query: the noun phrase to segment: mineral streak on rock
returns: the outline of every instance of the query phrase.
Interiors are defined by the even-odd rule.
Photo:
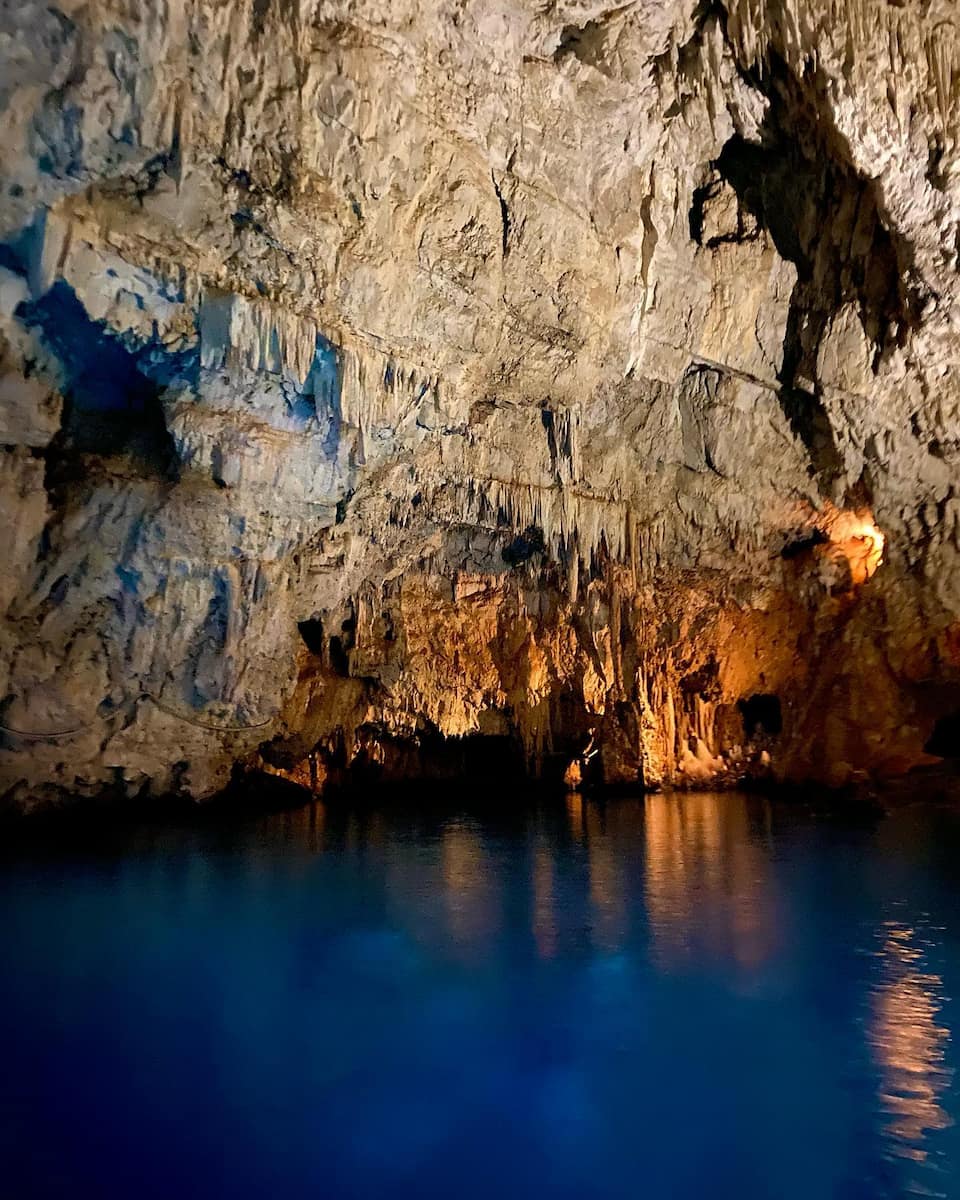
[[[96,791],[212,794],[238,765],[260,765],[312,784],[361,768],[388,776],[489,765],[582,779],[689,785],[752,774],[843,783],[959,753],[960,713],[960,21],[953,0],[554,0],[192,0],[12,2],[0,14],[0,506],[7,560],[0,584],[0,794],[15,808]]]

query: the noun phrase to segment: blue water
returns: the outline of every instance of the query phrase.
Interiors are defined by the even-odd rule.
[[[0,1192],[11,1197],[133,1197],[497,1198],[777,1198],[960,1196],[958,1063],[960,959],[960,812],[921,804],[881,819],[853,820],[739,796],[531,802],[518,793],[486,806],[462,803],[455,790],[441,803],[387,802],[76,835],[52,845],[8,847],[0,859]]]

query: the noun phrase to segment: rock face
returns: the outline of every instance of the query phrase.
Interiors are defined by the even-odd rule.
[[[960,754],[960,23],[953,0],[551,0],[61,0],[58,6],[11,0],[0,15],[0,483],[7,562],[0,580],[0,791],[18,808],[101,789],[212,794],[238,764],[259,764],[314,782],[354,768],[395,775],[478,766],[671,785],[756,773],[830,781],[902,772],[936,752]]]

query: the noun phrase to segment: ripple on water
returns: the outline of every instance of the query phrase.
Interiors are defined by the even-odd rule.
[[[870,1000],[869,1039],[880,1071],[879,1104],[884,1121],[883,1132],[886,1156],[927,1168],[903,1180],[909,1193],[921,1195],[947,1195],[935,1183],[942,1164],[929,1145],[929,1134],[949,1128],[954,1123],[943,1104],[954,1073],[945,1063],[951,1034],[942,1017],[945,998],[942,977],[927,966],[928,957],[936,951],[942,928],[926,924],[911,926],[900,920],[888,919],[876,932],[881,973]]]

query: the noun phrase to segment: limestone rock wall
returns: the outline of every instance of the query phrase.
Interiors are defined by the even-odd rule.
[[[951,0],[624,0],[202,0],[13,0],[0,10],[0,513],[8,553],[0,585],[0,792],[16,807],[98,790],[213,793],[237,764],[255,763],[316,781],[360,765],[388,774],[428,770],[445,745],[511,745],[531,770],[669,785],[757,774],[833,781],[906,771],[960,730],[960,275],[960,19]]]

